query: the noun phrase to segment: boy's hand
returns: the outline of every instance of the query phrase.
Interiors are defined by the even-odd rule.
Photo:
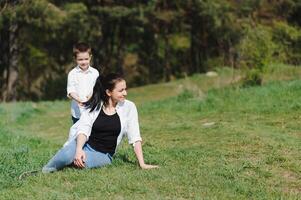
[[[77,101],[77,102],[79,106],[83,106],[85,105],[81,102]]]
[[[92,98],[92,94],[90,94],[86,96],[87,100],[87,101],[90,100],[91,96]]]

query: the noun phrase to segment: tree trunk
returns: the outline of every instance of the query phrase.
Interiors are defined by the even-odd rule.
[[[164,78],[165,82],[169,82],[171,79],[171,72],[170,59],[169,50],[170,52],[168,41],[168,39],[166,35],[164,35],[165,47],[164,52],[165,50],[165,58],[164,73]]]
[[[125,34],[126,28],[123,27],[127,25],[125,25],[124,20],[120,19],[122,20],[118,23],[118,41],[116,45],[117,45],[117,68],[118,72],[122,75],[124,75],[123,61],[124,57],[124,52]]]
[[[200,55],[199,56],[200,51],[199,47],[200,45],[199,43],[197,33],[198,35],[198,31],[196,27],[197,27],[197,23],[193,20],[191,25],[190,36],[191,43],[190,52],[190,69],[188,73],[189,74],[197,73],[199,72],[199,68],[201,64]]]
[[[4,23],[3,28],[0,33],[0,71],[1,75],[0,80],[0,90],[1,98],[0,96],[1,102],[3,99],[3,95],[6,88],[7,73],[9,64],[8,63],[9,58],[8,51],[9,42],[8,35],[8,30],[9,24],[7,20],[4,20]]]
[[[17,99],[17,93],[16,89],[18,77],[18,23],[12,20],[9,27],[9,63],[6,80],[6,87],[3,94],[3,100],[7,102],[10,101],[16,101]]]

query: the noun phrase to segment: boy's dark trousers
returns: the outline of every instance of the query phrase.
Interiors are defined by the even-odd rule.
[[[79,119],[72,116],[72,121],[74,125]]]

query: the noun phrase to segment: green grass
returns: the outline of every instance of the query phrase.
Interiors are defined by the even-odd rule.
[[[6,104],[0,104],[0,199],[298,199],[301,194],[301,82],[295,75],[299,69],[280,66],[269,72],[270,76],[266,75],[265,86],[242,88],[236,85],[224,86],[230,83],[233,78],[231,70],[226,69],[219,71],[220,76],[210,78],[203,75],[198,75],[169,83],[131,89],[129,98],[137,102],[143,140],[144,155],[147,162],[160,165],[159,169],[147,171],[139,169],[131,146],[123,142],[111,166],[89,170],[79,170],[68,168],[53,174],[40,174],[18,181],[18,177],[23,171],[41,168],[65,141],[71,123],[69,111],[69,102],[63,101],[34,103],[30,102]],[[210,122],[215,122],[210,126],[203,125]]]

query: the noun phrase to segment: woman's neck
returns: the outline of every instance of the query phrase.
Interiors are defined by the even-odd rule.
[[[105,113],[110,115],[115,113],[116,111],[115,109],[117,105],[117,102],[113,102],[110,98],[108,104],[103,107],[103,109]]]
[[[110,98],[107,105],[106,106],[106,107],[113,108],[115,109],[117,105],[118,102],[111,101],[113,100]]]

